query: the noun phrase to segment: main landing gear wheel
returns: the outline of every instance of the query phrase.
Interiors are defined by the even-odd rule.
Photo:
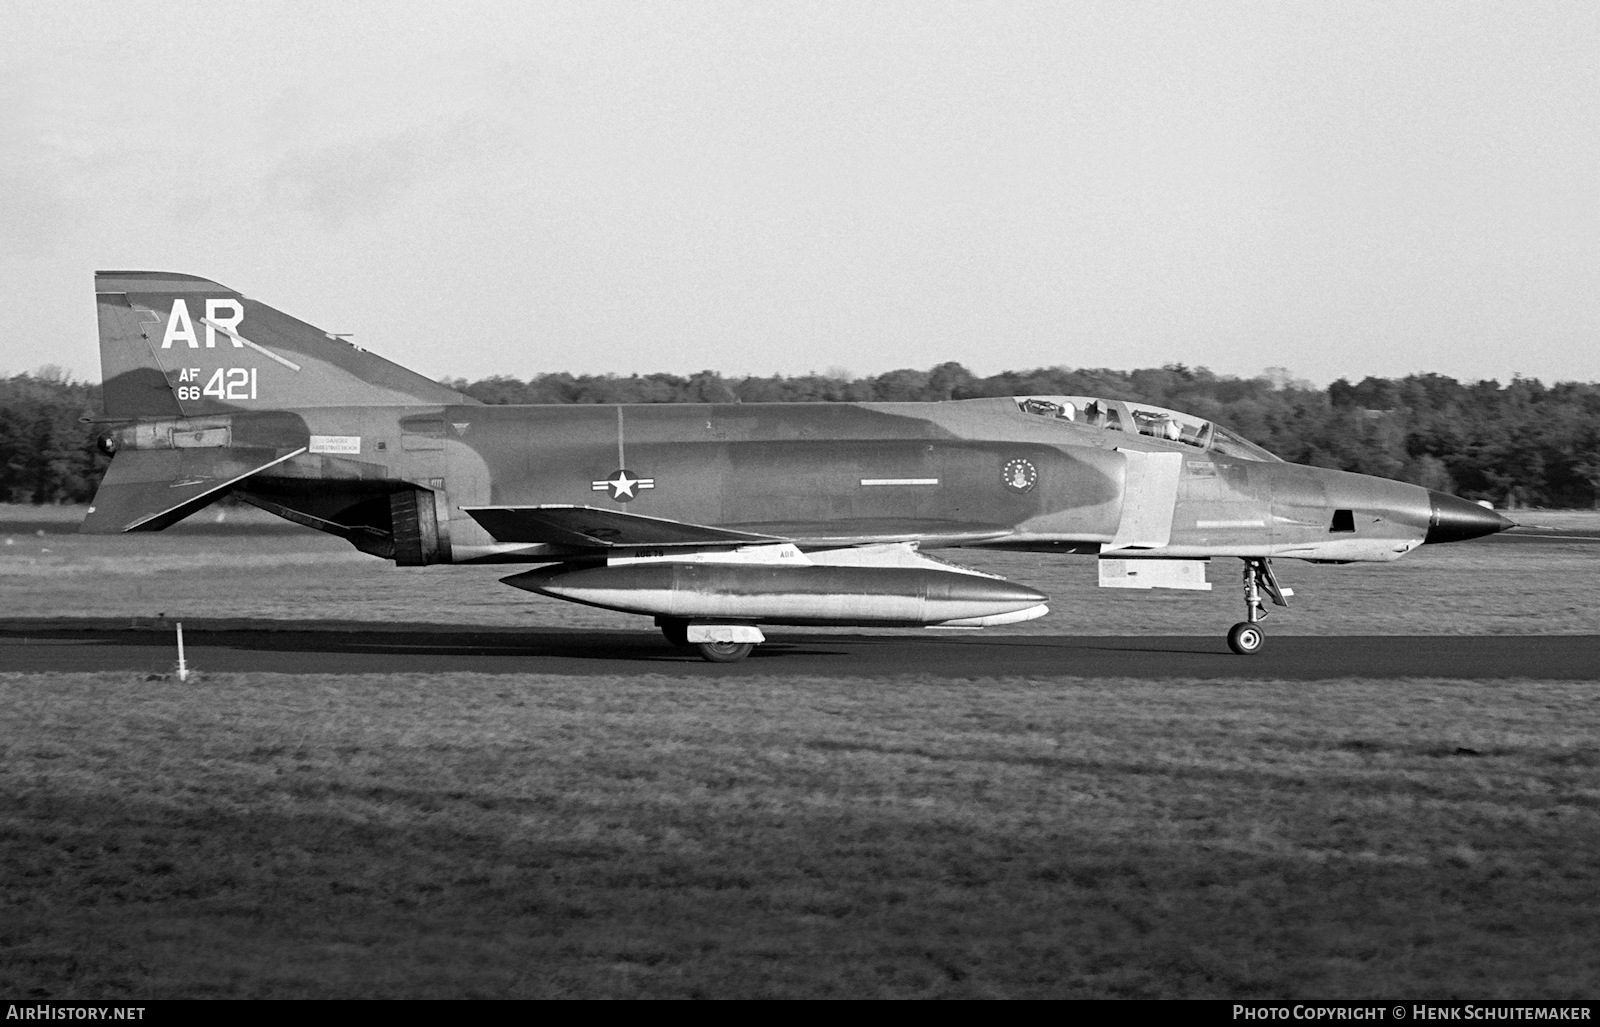
[[[1227,641],[1230,649],[1236,654],[1248,655],[1258,652],[1264,644],[1265,638],[1264,633],[1258,624],[1249,622],[1241,622],[1233,626],[1228,632]]]
[[[745,642],[705,642],[694,644],[704,660],[714,663],[733,663],[742,660],[750,654],[754,647],[753,643]]]

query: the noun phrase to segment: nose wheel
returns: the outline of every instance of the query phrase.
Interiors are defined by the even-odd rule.
[[[1261,650],[1265,640],[1264,632],[1257,623],[1241,622],[1233,626],[1228,632],[1227,639],[1229,647],[1235,654],[1249,655]]]
[[[1262,597],[1269,598],[1274,605],[1287,608],[1287,597],[1293,594],[1291,590],[1281,588],[1272,571],[1269,558],[1244,558],[1243,580],[1246,620],[1234,625],[1227,634],[1227,642],[1231,651],[1242,656],[1257,653],[1264,646],[1265,634],[1259,622],[1268,614]]]

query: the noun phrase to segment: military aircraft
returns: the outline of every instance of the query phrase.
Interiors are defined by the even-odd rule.
[[[607,609],[652,616],[668,641],[716,662],[736,662],[764,640],[761,625],[992,626],[1045,615],[1047,595],[934,557],[927,550],[985,548],[1096,556],[1102,587],[1205,589],[1208,559],[1240,558],[1246,617],[1227,632],[1230,649],[1244,655],[1261,649],[1266,602],[1287,605],[1271,563],[1277,557],[1334,563],[1394,560],[1419,546],[1489,535],[1513,525],[1491,509],[1407,483],[1285,462],[1226,428],[1180,411],[1100,396],[1026,396],[927,402],[488,406],[207,279],[174,273],[106,270],[95,274],[107,428],[99,443],[113,458],[81,530],[95,534],[161,530],[226,495],[349,541],[355,548],[405,566],[492,562],[541,565],[502,579],[517,588]]]

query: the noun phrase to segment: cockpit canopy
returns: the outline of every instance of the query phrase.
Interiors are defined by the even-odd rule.
[[[1170,441],[1240,459],[1281,462],[1280,458],[1229,430],[1193,415],[1146,404],[1079,396],[1027,396],[1014,398],[1020,410],[1026,413],[1108,431],[1125,431]]]

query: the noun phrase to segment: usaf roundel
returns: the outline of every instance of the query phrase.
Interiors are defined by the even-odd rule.
[[[651,477],[643,477],[633,474],[625,469],[614,472],[606,478],[590,482],[592,491],[608,491],[612,500],[625,503],[636,499],[641,491],[655,488],[655,479]]]
[[[1001,480],[1007,489],[1019,493],[1025,493],[1032,490],[1038,479],[1037,469],[1030,461],[1022,458],[1013,458],[1005,463],[1001,471]]]

